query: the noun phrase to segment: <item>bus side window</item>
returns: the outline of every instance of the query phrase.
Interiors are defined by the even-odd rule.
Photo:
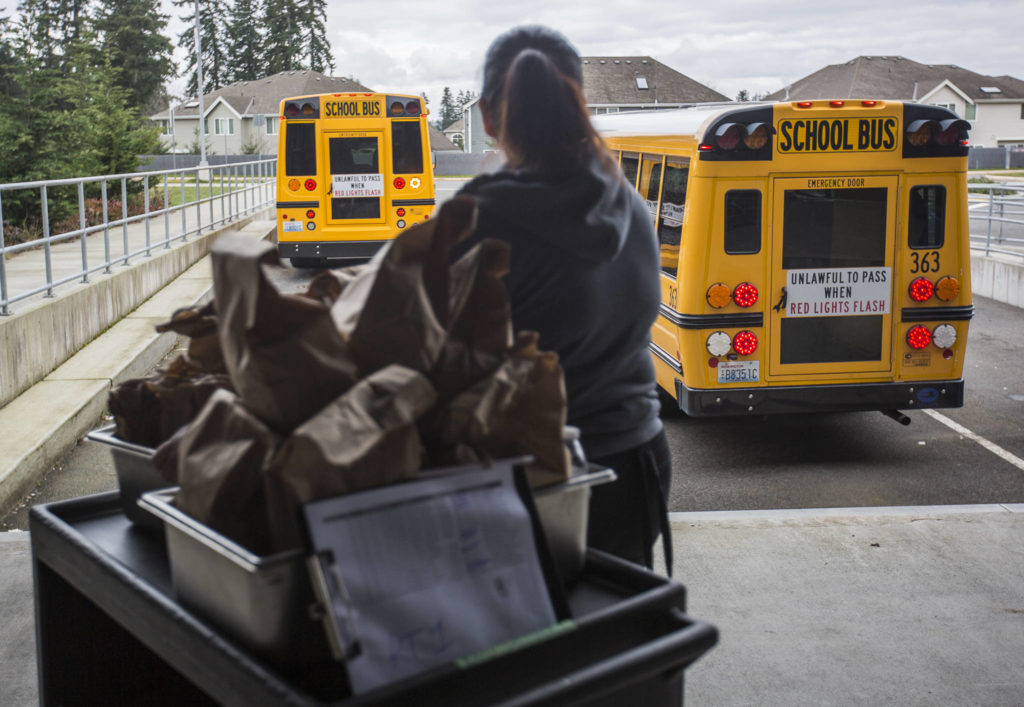
[[[652,225],[656,225],[657,221],[659,194],[660,190],[663,158],[646,155],[642,159],[640,174],[640,183],[638,189],[646,201],[648,211],[651,216]]]
[[[623,154],[621,161],[621,168],[627,182],[635,187],[637,180],[637,176],[639,169],[639,158],[635,155],[629,155]]]
[[[911,248],[925,248],[934,249],[942,247],[944,242],[946,190],[944,186],[938,185],[916,186],[910,190],[909,200],[908,243]]]
[[[725,252],[729,254],[750,254],[759,253],[761,246],[761,224],[762,212],[761,208],[762,196],[760,190],[729,190],[725,196],[724,243]]]
[[[423,154],[420,125],[418,121],[392,121],[392,170],[394,174],[418,174],[423,173]]]
[[[678,261],[681,239],[681,230],[683,221],[688,174],[688,166],[684,164],[676,164],[668,163],[665,168],[662,196],[657,228],[657,232],[661,248],[661,259],[662,271],[674,276],[678,266]]]
[[[303,176],[316,175],[315,125],[311,123],[288,123],[286,129],[286,151],[285,170],[286,176]]]

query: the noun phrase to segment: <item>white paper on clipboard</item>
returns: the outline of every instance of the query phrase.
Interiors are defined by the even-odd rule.
[[[352,692],[357,695],[554,624],[556,616],[537,554],[530,516],[514,485],[513,464],[498,464],[491,467],[399,484],[306,504],[305,514],[320,572],[329,577],[331,617],[344,636],[359,643],[357,653],[345,660]]]

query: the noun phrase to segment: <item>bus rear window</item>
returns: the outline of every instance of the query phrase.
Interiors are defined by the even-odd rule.
[[[393,174],[419,174],[423,172],[423,153],[419,121],[392,121],[392,134]]]
[[[727,254],[753,254],[760,252],[761,242],[761,192],[757,190],[731,190],[725,194],[724,245]]]
[[[782,269],[834,268],[884,265],[886,230],[886,210],[887,188],[851,188],[847,189],[786,190],[784,200]]]
[[[909,200],[908,243],[911,248],[941,248],[944,242],[946,190],[942,185],[914,186],[910,191]]]
[[[307,176],[316,174],[315,124],[310,123],[287,124],[285,172],[287,176]]]

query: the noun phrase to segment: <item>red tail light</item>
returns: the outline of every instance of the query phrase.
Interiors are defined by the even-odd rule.
[[[934,286],[932,282],[926,278],[920,277],[915,279],[910,283],[909,290],[910,297],[916,302],[924,302],[931,298],[934,293]]]
[[[756,335],[747,329],[738,333],[734,336],[732,341],[733,347],[737,354],[745,356],[753,353],[757,350],[758,341]]]
[[[403,217],[407,214],[404,208],[398,208],[396,211],[396,215],[399,217]]]
[[[405,186],[405,180],[401,177],[396,177],[393,181],[393,185],[395,189],[403,189]]]
[[[315,218],[315,214],[316,215],[314,210],[307,210],[306,215],[306,219],[311,219]]]
[[[316,189],[317,185],[316,181],[313,179],[307,179],[304,184],[306,191],[313,191]]]
[[[908,345],[914,349],[922,349],[928,346],[932,339],[932,333],[927,327],[920,325],[916,325],[907,332],[906,339]]]
[[[732,297],[735,303],[739,306],[745,308],[753,306],[758,301],[758,290],[754,285],[745,282],[736,286],[732,293]]]

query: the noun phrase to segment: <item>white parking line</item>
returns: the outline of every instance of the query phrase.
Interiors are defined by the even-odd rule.
[[[952,429],[965,437],[974,441],[1006,461],[1024,471],[1024,459],[1018,457],[983,437],[977,434],[933,409],[924,409],[923,411],[934,419]]]

